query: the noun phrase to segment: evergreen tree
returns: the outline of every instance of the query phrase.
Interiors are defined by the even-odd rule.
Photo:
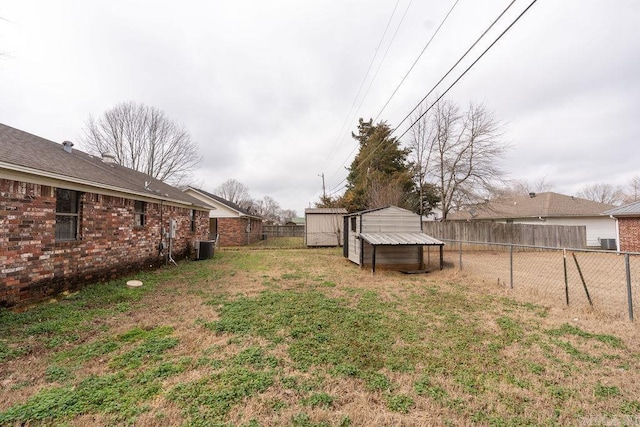
[[[342,199],[342,204],[349,212],[392,205],[410,208],[410,194],[414,191],[411,173],[407,160],[409,150],[400,148],[398,139],[390,136],[391,130],[385,121],[374,125],[371,120],[365,121],[360,117],[358,127],[358,134],[352,133],[352,137],[360,143],[359,151],[350,166],[347,181],[347,189]]]

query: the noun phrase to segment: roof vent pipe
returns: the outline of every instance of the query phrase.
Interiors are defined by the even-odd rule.
[[[534,192],[530,192],[529,194],[530,198],[532,198],[536,197],[536,193]]]
[[[72,148],[74,144],[70,141],[64,141],[62,144],[65,152],[70,153],[72,152]]]
[[[105,163],[110,163],[108,164],[115,163],[115,157],[113,154],[109,153],[103,153],[101,154],[102,158],[102,161]]]

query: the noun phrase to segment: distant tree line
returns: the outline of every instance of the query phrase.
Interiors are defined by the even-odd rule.
[[[279,203],[273,198],[269,196],[265,196],[261,199],[254,199],[250,196],[248,187],[242,183],[235,179],[229,179],[211,191],[216,195],[225,199],[252,213],[260,216],[270,222],[277,224],[283,224],[295,217],[296,213],[294,210],[281,208]]]

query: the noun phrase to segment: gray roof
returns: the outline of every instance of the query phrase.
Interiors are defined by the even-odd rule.
[[[188,187],[192,190],[201,194],[206,197],[216,201],[237,212],[244,216],[252,217],[258,219],[264,219],[262,216],[252,213],[248,210],[243,208],[236,204],[221,197],[206,191],[192,187]]]
[[[406,245],[444,245],[444,243],[432,237],[420,232],[398,232],[394,233],[361,233],[360,237],[372,245],[376,246],[381,245],[397,246]]]
[[[73,148],[71,153],[65,151],[63,145],[11,127],[0,123],[0,169],[10,170],[72,183],[81,184],[96,188],[97,192],[101,189],[114,191],[162,200],[170,201],[202,208],[204,204],[197,199],[182,192],[181,190],[141,172],[113,163],[106,163],[100,158]]]
[[[305,209],[305,214],[347,214],[347,210],[344,208],[309,208]]]
[[[511,197],[489,201],[475,206],[465,211],[456,212],[448,215],[447,220],[470,220],[497,219],[551,217],[574,217],[597,216],[608,210],[613,209],[614,205],[596,202],[589,200],[560,194],[552,192],[547,192],[536,194]]]
[[[640,201],[616,208],[603,212],[603,215],[609,215],[615,217],[619,217],[628,216],[635,217],[640,216]]]

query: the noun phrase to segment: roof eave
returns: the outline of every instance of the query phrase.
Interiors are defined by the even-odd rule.
[[[4,169],[15,172],[28,175],[44,177],[49,179],[77,184],[94,188],[100,190],[109,190],[114,192],[160,200],[186,206],[204,208],[204,206],[199,206],[192,203],[158,195],[157,193],[145,193],[123,188],[72,177],[13,164],[0,161],[0,170]]]

